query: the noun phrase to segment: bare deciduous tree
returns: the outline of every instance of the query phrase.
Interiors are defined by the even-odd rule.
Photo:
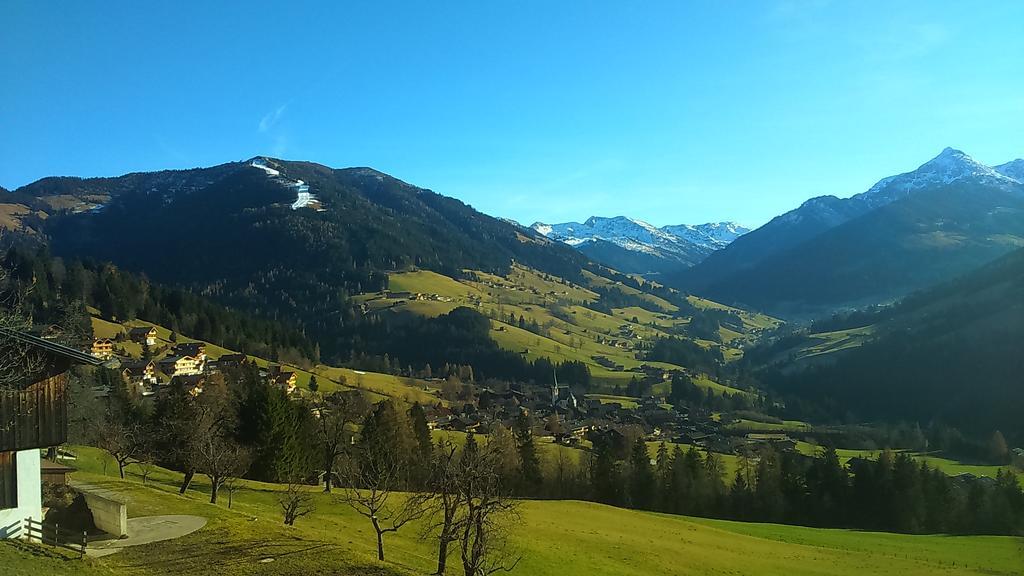
[[[172,413],[165,422],[164,435],[165,456],[174,463],[185,473],[178,494],[185,493],[196,473],[203,473],[199,468],[200,461],[204,459],[203,449],[208,439],[214,436],[230,436],[230,432],[234,427],[234,409],[225,383],[222,378],[211,377],[205,385],[203,394],[194,397],[183,390],[176,391],[177,396],[173,398]],[[246,461],[246,470],[250,462]]]
[[[0,267],[0,390],[16,388],[18,384],[22,383],[26,374],[36,373],[43,368],[43,358],[37,354],[27,345],[12,337],[11,332],[26,332],[32,324],[22,305],[22,296],[10,280],[8,272]],[[0,423],[1,426],[7,423]]]
[[[450,442],[440,441],[433,457],[431,473],[428,486],[429,490],[423,502],[426,511],[422,537],[437,538],[437,567],[435,573],[440,576],[446,573],[448,559],[450,555],[450,546],[459,540],[461,533],[461,525],[465,511],[463,496],[460,486],[460,464],[455,447]]]
[[[278,501],[283,513],[283,520],[285,525],[292,526],[298,518],[305,516],[311,513],[315,510],[313,495],[308,491],[304,489],[302,484],[293,480],[288,483],[286,490],[278,497]]]
[[[228,496],[228,508],[231,509],[233,504],[233,496],[242,486],[242,478],[235,476],[229,477],[224,481],[221,489],[227,492]]]
[[[145,451],[145,439],[141,426],[135,423],[128,423],[116,418],[109,418],[97,424],[94,434],[94,439],[96,446],[106,451],[113,457],[117,464],[120,478],[125,479],[125,467],[137,461]]]
[[[507,533],[509,524],[518,520],[517,502],[508,495],[500,474],[500,463],[503,457],[500,451],[484,447],[476,453],[462,459],[460,463],[459,484],[466,509],[465,517],[461,524],[460,546],[462,562],[465,576],[486,576],[497,572],[514,570],[520,559],[508,545]]]
[[[247,448],[243,446],[233,439],[223,434],[215,433],[204,438],[198,442],[196,454],[197,458],[196,470],[208,477],[211,483],[211,490],[210,503],[216,504],[219,490],[229,479],[241,476],[248,470],[251,462],[251,456]]]
[[[137,458],[132,464],[139,470],[139,474],[143,481],[144,485],[148,484],[148,480],[157,467],[155,462],[155,458],[151,450],[141,450]]]
[[[401,457],[388,450],[378,449],[371,454],[363,453],[360,458],[349,461],[344,472],[346,486],[342,500],[359,514],[370,520],[376,534],[378,559],[384,561],[384,534],[397,531],[408,523],[423,516],[425,511],[420,498],[404,498],[394,492],[403,486],[404,474]]]
[[[350,428],[364,417],[368,407],[364,397],[360,394],[350,394],[336,393],[326,397],[314,394],[313,408],[318,417],[315,428],[317,442],[324,474],[324,492],[330,493],[334,484],[334,478],[343,457],[349,449],[352,436]]]

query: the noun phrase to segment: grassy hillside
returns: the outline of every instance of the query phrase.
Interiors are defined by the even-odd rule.
[[[468,273],[467,278],[457,279],[423,270],[390,274],[389,291],[360,295],[359,300],[371,312],[383,314],[411,313],[426,316],[438,316],[460,306],[471,307],[492,318],[491,336],[501,347],[521,354],[528,359],[546,357],[556,360],[577,360],[588,364],[598,388],[609,392],[617,385],[625,386],[634,376],[643,377],[637,370],[643,363],[673,369],[679,366],[642,360],[644,348],[656,339],[681,334],[691,319],[678,313],[679,308],[660,297],[587,271],[583,275],[588,286],[583,286],[515,264],[505,277],[476,271]],[[693,299],[693,305],[699,309],[711,308],[730,311],[742,319],[742,331],[721,328],[721,343],[704,340],[698,341],[702,346],[719,348],[728,360],[742,356],[741,347],[752,340],[761,330],[778,325],[778,321],[769,317],[723,306],[703,299]],[[611,308],[609,313],[598,308],[602,296],[595,290],[613,287],[644,304]],[[698,375],[695,384],[720,394],[746,393],[722,385],[705,375]],[[512,314],[530,324],[541,326],[543,334],[524,329],[509,320]],[[622,370],[614,370],[600,364],[593,358],[602,356],[612,363],[622,366]]]
[[[523,559],[512,574],[539,576],[684,574],[833,575],[893,574],[920,575],[1016,575],[1024,568],[1024,543],[1020,538],[996,537],[913,536],[707,520],[631,511],[576,501],[534,501],[521,504],[521,523],[511,536]],[[95,562],[95,574],[108,570],[129,576],[154,574],[283,575],[317,573],[390,575],[424,573],[433,567],[430,544],[419,540],[414,526],[386,538],[387,564],[380,565],[372,557],[372,532],[369,523],[326,495],[316,492],[317,511],[290,529],[282,526],[275,498],[281,486],[248,482],[235,494],[233,508],[205,503],[207,485],[200,477],[193,491],[183,497],[174,493],[179,474],[160,469],[145,487],[131,472],[126,482],[113,478],[117,468],[110,463],[104,476],[101,452],[92,449],[81,449],[75,477],[125,494],[130,499],[129,516],[176,513],[199,514],[211,519],[206,528],[181,539],[131,549]],[[0,561],[11,554],[0,546]]]

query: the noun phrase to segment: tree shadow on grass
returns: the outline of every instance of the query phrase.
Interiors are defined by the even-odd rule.
[[[143,568],[177,563],[198,564],[206,566],[218,565],[223,566],[252,563],[265,558],[277,559],[317,551],[325,551],[339,547],[328,543],[299,540],[288,541],[284,540],[273,541],[263,540],[227,540],[199,543],[190,543],[186,546],[181,546],[172,554],[158,554],[143,561],[124,563],[125,568]]]
[[[22,553],[30,555],[34,557],[65,561],[78,561],[79,557],[77,554],[73,555],[64,552],[57,548],[40,544],[27,542],[22,540],[9,539],[0,541],[0,545],[6,546]]]

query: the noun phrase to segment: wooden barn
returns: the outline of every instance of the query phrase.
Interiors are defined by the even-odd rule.
[[[67,440],[67,370],[74,364],[99,365],[104,361],[87,353],[72,349],[57,343],[0,327],[0,351],[10,360],[4,367],[8,371],[0,388],[0,538],[19,537],[27,517],[41,522],[41,463],[40,450],[62,444]]]

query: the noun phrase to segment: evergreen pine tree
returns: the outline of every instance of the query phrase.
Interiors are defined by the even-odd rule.
[[[520,413],[516,420],[514,432],[520,461],[520,469],[522,488],[525,494],[533,495],[538,494],[542,486],[543,481],[540,463],[532,433],[532,425],[529,415],[525,413]]]
[[[655,502],[656,486],[654,474],[651,468],[649,454],[643,437],[638,437],[632,448],[630,458],[630,499],[633,507],[643,509],[652,509]]]

